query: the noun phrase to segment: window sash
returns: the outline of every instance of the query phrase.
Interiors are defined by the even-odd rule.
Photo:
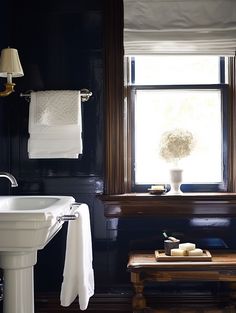
[[[229,64],[228,60],[224,57],[218,57],[219,62],[218,66],[219,76],[219,81],[211,81],[203,83],[200,85],[216,84],[221,84],[228,83],[228,80],[225,75],[228,69],[229,65]],[[147,86],[156,85],[161,86],[156,83],[148,84],[140,84],[136,83],[136,70],[137,72],[136,65],[136,58],[137,57],[133,56],[132,57],[128,57],[126,58],[128,63],[129,70],[129,74],[128,81],[131,85],[140,86],[144,85]],[[174,84],[168,83],[164,84],[161,85],[163,86],[171,86]],[[191,82],[190,85],[199,85],[201,84],[199,83]],[[187,83],[176,83],[176,85],[187,85]]]
[[[182,184],[181,189],[185,192],[208,192],[227,191],[229,186],[228,185],[229,178],[227,168],[228,170],[228,162],[229,156],[228,152],[227,145],[229,134],[228,124],[227,120],[228,112],[227,102],[228,98],[228,86],[225,84],[214,84],[210,85],[157,85],[140,85],[138,86],[134,85],[130,87],[130,113],[132,117],[130,130],[131,134],[131,192],[145,192],[149,187],[150,189],[151,184],[136,184],[135,179],[135,116],[135,99],[137,90],[220,90],[222,96],[221,100],[222,120],[222,162],[223,160],[222,168],[223,174],[222,172],[223,181],[220,183],[198,184]]]

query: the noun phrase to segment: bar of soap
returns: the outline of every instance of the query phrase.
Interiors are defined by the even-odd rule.
[[[171,250],[171,256],[186,256],[187,255],[187,251],[182,249],[176,248],[172,249]]]
[[[191,256],[202,256],[203,254],[203,250],[199,248],[196,248],[196,249],[188,251],[188,255]]]
[[[192,243],[181,243],[183,244],[179,244],[179,249],[185,250],[186,251],[190,251],[196,249],[196,245]]]
[[[151,190],[163,191],[162,190],[164,191],[165,189],[163,185],[153,185],[151,186]]]

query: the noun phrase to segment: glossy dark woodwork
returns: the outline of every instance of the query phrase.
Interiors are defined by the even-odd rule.
[[[201,293],[197,295],[188,295],[188,299],[184,298],[184,296],[176,295],[166,295],[163,297],[148,297],[149,304],[158,308],[157,313],[198,313],[236,313],[230,310],[231,305],[227,303],[228,299],[216,295],[215,298],[207,296],[205,297]],[[132,313],[131,294],[115,295],[117,296],[100,294],[92,297],[86,312],[93,313],[102,313],[106,312],[113,313]],[[35,294],[35,313],[60,313],[67,312],[74,313],[83,312],[78,309],[78,304],[76,300],[69,308],[62,308],[59,303],[59,295],[51,293],[47,294]],[[148,313],[155,313],[154,312],[146,312]]]
[[[236,118],[236,62],[235,57],[229,59],[229,93],[229,100],[231,105],[228,108],[228,125],[232,125],[231,126],[228,133],[229,135],[228,147],[229,151],[229,171],[228,169],[229,183],[230,191],[235,192],[236,192],[236,178],[235,174],[236,168],[236,122],[235,124]]]
[[[182,207],[181,202],[171,202],[172,207],[162,206],[169,213],[161,218],[157,215],[154,219],[157,198],[148,196],[133,196],[126,199],[125,206],[121,203],[126,197],[107,198],[105,202],[106,207],[111,204],[115,214],[111,213],[111,219],[105,218],[103,202],[97,199],[96,195],[104,192],[103,186],[105,181],[105,193],[122,193],[126,189],[124,181],[125,171],[123,142],[125,138],[123,115],[123,85],[122,0],[56,0],[48,1],[15,0],[2,3],[2,17],[0,23],[2,32],[1,41],[1,49],[9,45],[18,49],[25,75],[16,79],[16,93],[4,99],[0,99],[0,170],[10,172],[15,175],[20,185],[14,190],[10,188],[7,180],[0,180],[0,194],[50,194],[73,195],[78,202],[85,202],[89,205],[92,229],[96,294],[102,293],[102,297],[91,303],[93,308],[110,311],[117,308],[121,311],[129,308],[132,292],[129,275],[126,271],[127,260],[130,247],[136,246],[143,248],[151,245],[155,246],[162,240],[161,233],[164,227],[171,232],[184,230],[186,238],[213,237],[221,237],[231,246],[235,245],[233,233],[235,229],[234,219],[225,221],[219,226],[210,221],[202,227],[191,227],[191,217],[187,219],[185,213],[192,212],[187,205]],[[80,89],[89,88],[93,93],[92,98],[83,105],[83,131],[84,153],[82,158],[74,160],[29,160],[27,154],[28,126],[28,117],[29,103],[18,95],[29,90],[66,89]],[[38,252],[38,261],[35,267],[35,294],[44,293],[41,298],[36,296],[36,313],[78,311],[77,302],[69,309],[60,307],[58,294],[61,286],[63,270],[66,238],[66,223],[62,229],[44,249]],[[202,299],[207,303],[211,286],[194,286],[193,291],[192,302]],[[180,297],[176,293],[177,288],[168,285],[169,296],[162,302],[177,302]],[[131,208],[130,213],[123,218],[112,218],[124,213],[127,208]],[[143,213],[136,215],[138,202]],[[196,297],[196,290],[201,292],[200,299]],[[236,120],[235,111],[230,118]],[[144,216],[148,211],[153,213],[148,216]],[[182,303],[186,297],[182,294]],[[232,139],[236,133],[232,131]],[[177,220],[175,216],[183,218]],[[159,298],[163,298],[161,291]],[[50,298],[52,292],[56,293]]]
[[[105,185],[104,192],[107,194],[115,194],[125,192],[125,177],[124,142],[125,138],[124,129],[125,125],[124,116],[125,112],[124,103],[124,81],[123,62],[124,58],[123,43],[123,1],[119,0],[114,1],[106,0],[105,21],[105,38],[106,42],[105,49],[105,128],[105,156],[104,160],[105,176]]]
[[[198,194],[192,193],[183,193],[183,195],[173,196],[174,195],[168,196],[168,194],[159,196],[147,194],[133,194],[109,195],[97,196],[104,203],[105,209],[105,216],[110,218],[121,217],[155,216],[172,217],[236,217],[236,193],[202,193]]]

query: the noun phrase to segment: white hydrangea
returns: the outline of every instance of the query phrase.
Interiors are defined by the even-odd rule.
[[[183,129],[173,129],[175,130],[165,132],[162,134],[160,142],[160,156],[168,162],[176,162],[181,159],[188,156],[192,152],[194,145],[194,139],[193,135],[190,131]]]

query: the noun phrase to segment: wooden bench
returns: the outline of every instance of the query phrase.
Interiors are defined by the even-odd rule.
[[[236,253],[221,251],[211,252],[212,257],[212,261],[196,262],[180,261],[174,262],[162,262],[156,261],[154,250],[152,253],[134,252],[130,254],[127,267],[131,274],[131,281],[134,287],[134,294],[132,303],[133,311],[135,313],[142,312],[146,312],[147,304],[143,292],[145,286],[145,282],[156,282],[179,281],[217,281],[215,282],[224,281],[229,282],[231,292],[230,293],[231,298],[235,303],[236,297]]]

